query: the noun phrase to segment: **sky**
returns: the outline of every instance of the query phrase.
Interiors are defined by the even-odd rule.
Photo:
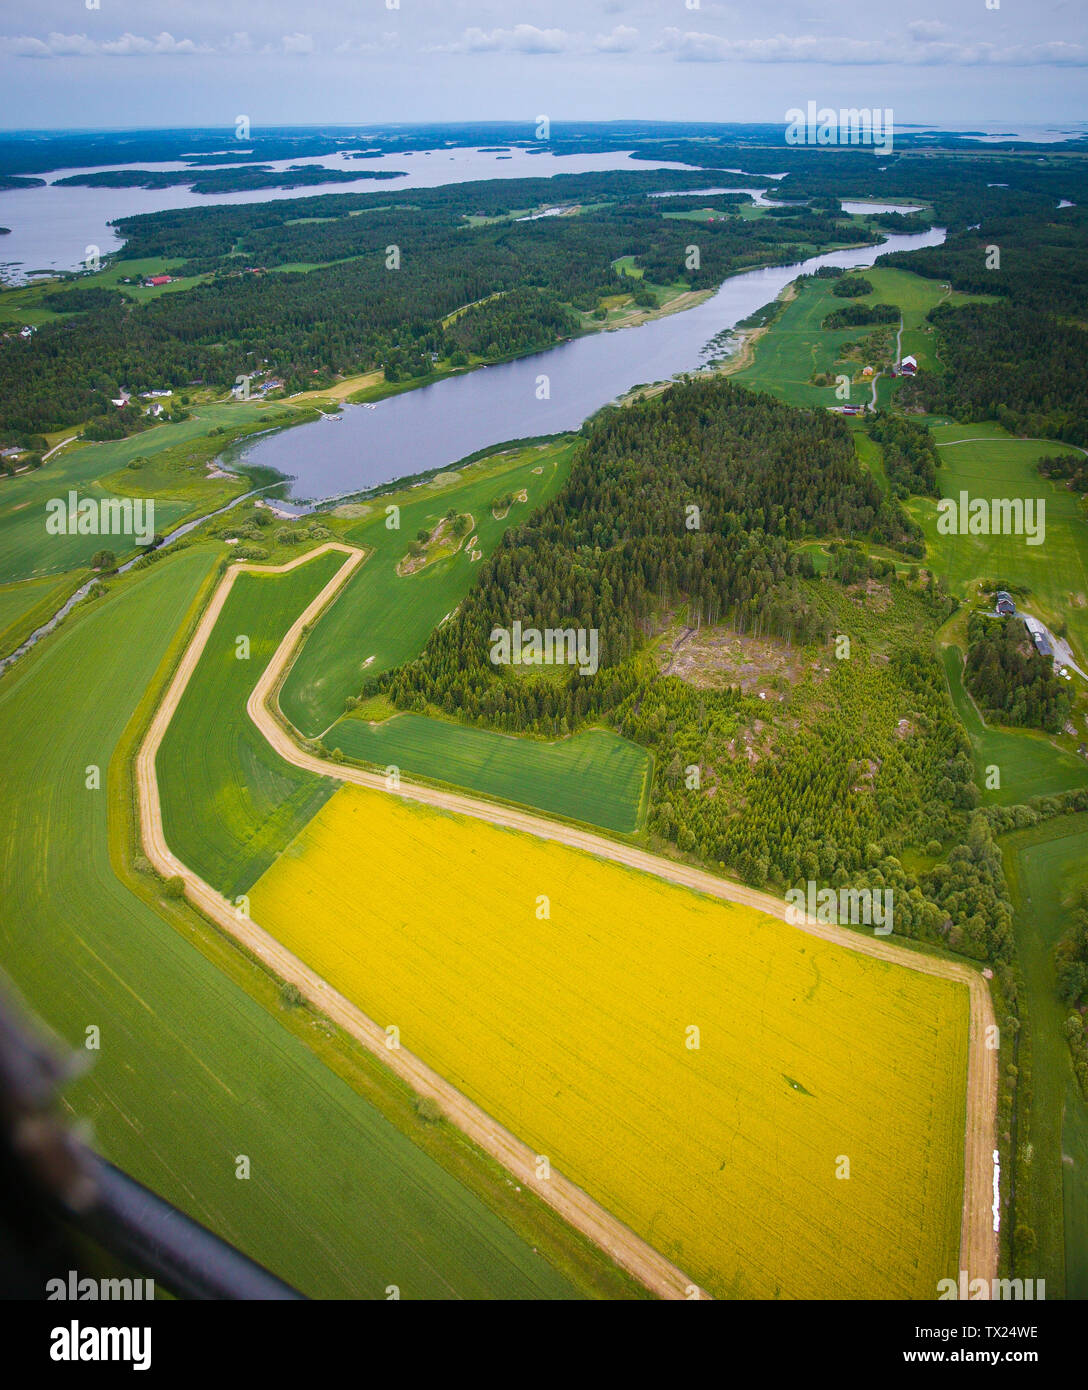
[[[811,100],[820,106],[892,109],[896,123],[997,129],[1088,120],[1088,0],[757,0],[309,0],[35,0],[34,5],[2,0],[0,7],[0,127],[52,129],[79,127],[233,126],[243,113],[256,125],[438,121],[655,119],[776,122]]]

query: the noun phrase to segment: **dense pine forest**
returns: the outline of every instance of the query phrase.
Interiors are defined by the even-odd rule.
[[[956,608],[937,583],[867,555],[859,540],[879,535],[900,548],[911,542],[898,507],[859,466],[848,430],[836,416],[793,408],[718,380],[689,380],[623,411],[607,410],[590,426],[561,496],[506,536],[455,615],[435,632],[419,660],[367,683],[361,694],[383,693],[401,709],[442,713],[504,730],[553,737],[602,721],[656,755],[649,828],[660,842],[760,886],[818,880],[897,888],[897,928],[981,957],[1009,959],[1011,917],[986,820],[969,837],[968,820],[978,800],[968,742],[950,702],[942,668],[921,640]],[[796,656],[794,677],[774,680],[763,697],[734,683],[697,685],[669,673],[670,632],[694,641],[704,628],[771,643]],[[598,629],[602,664],[595,676],[491,664],[489,634],[517,621],[525,627]],[[897,856],[907,845],[964,841],[955,858],[921,876],[908,873]],[[927,460],[918,425],[882,422],[888,449]],[[814,564],[813,543],[828,557],[822,574]]]
[[[1017,617],[999,618],[989,614],[973,613],[968,624],[969,646],[966,667],[966,685],[987,717],[1004,724],[1040,728],[1052,733],[1057,732],[1069,717],[1070,699],[1062,681],[1055,673],[1052,659],[1037,652],[1023,620]]]

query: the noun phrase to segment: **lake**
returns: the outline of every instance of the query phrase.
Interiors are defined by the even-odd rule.
[[[271,169],[282,170],[296,163],[358,173],[359,181],[290,189],[253,190],[214,195],[196,194],[183,185],[166,189],[59,187],[55,181],[73,174],[97,172],[93,169],[58,169],[41,176],[48,180],[45,186],[0,192],[0,225],[10,229],[10,235],[0,236],[0,273],[8,283],[20,283],[36,271],[71,271],[82,267],[89,246],[96,246],[104,257],[120,248],[122,241],[110,224],[114,219],[184,207],[211,207],[344,193],[363,193],[400,190],[500,178],[531,178],[626,169],[646,171],[659,168],[693,172],[691,165],[631,159],[629,152],[607,152],[579,155],[555,155],[541,149],[512,146],[503,154],[470,148],[439,149],[359,160],[341,154],[266,162]],[[129,166],[153,171],[190,170],[195,178],[205,171],[180,161]],[[402,171],[405,176],[376,182],[366,176],[379,171]],[[759,176],[754,183],[764,187],[769,176]],[[127,167],[106,164],[101,170]]]
[[[595,333],[506,364],[477,369],[392,396],[371,407],[346,405],[339,416],[275,432],[246,444],[228,460],[273,468],[291,479],[289,497],[307,501],[339,496],[448,466],[485,447],[511,440],[578,429],[586,418],[635,387],[701,368],[722,351],[710,341],[776,298],[791,281],[822,266],[869,267],[881,253],[941,244],[945,229],[933,228],[917,235],[892,235],[878,245],[829,252],[799,263],[750,271],[728,278],[712,296],[695,307],[629,328]]]

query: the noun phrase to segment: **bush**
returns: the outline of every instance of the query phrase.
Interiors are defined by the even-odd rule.
[[[412,1104],[418,1118],[426,1124],[438,1124],[444,1117],[443,1112],[437,1101],[428,1096],[417,1096]]]
[[[183,878],[179,875],[174,875],[166,880],[164,888],[165,895],[168,899],[175,900],[181,899],[184,895],[184,883]]]
[[[288,982],[283,984],[280,991],[280,999],[283,1006],[287,1008],[295,1008],[305,1004],[305,999],[298,987],[293,983]]]
[[[873,284],[862,276],[839,279],[832,289],[832,293],[836,296],[846,298],[856,298],[873,293]]]
[[[116,564],[116,558],[115,553],[107,549],[103,549],[96,552],[92,557],[91,564],[92,568],[99,570],[104,570],[113,569]]]

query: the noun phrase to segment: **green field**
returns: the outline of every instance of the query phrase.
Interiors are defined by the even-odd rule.
[[[974,302],[978,297],[946,292],[939,282],[903,270],[879,268],[858,272],[875,287],[872,294],[848,301],[831,293],[835,280],[805,280],[797,283],[797,297],[785,305],[770,331],[755,342],[752,363],[735,373],[734,381],[755,390],[765,390],[792,404],[810,407],[839,405],[834,384],[821,388],[811,383],[813,375],[832,372],[844,344],[860,342],[877,326],[830,330],[820,327],[825,317],[848,304],[892,303],[902,309],[904,326],[902,354],[914,354],[922,365],[930,366],[934,335],[925,331],[924,316],[943,299],[955,304]],[[871,384],[853,383],[850,400],[854,405],[871,401]],[[886,406],[895,384],[890,377],[878,381],[877,404]],[[864,364],[852,364],[850,374]]]
[[[1088,1106],[1080,1095],[1074,1080],[1067,1082],[1065,1105],[1065,1116],[1062,1129],[1063,1183],[1065,1218],[1065,1244],[1066,1298],[1088,1300]]]
[[[243,479],[193,485],[193,478],[178,473],[169,481],[154,468],[156,456],[168,449],[196,441],[217,425],[255,424],[263,408],[254,403],[241,403],[201,406],[189,419],[178,424],[159,425],[123,440],[67,446],[39,469],[0,480],[0,583],[52,574],[86,566],[97,549],[110,548],[120,561],[136,552],[132,537],[53,535],[46,532],[46,502],[52,498],[66,499],[70,490],[95,500],[120,494],[155,498],[154,526],[162,534],[190,515],[221,505],[246,487]],[[149,458],[149,467],[134,472],[124,466],[138,454]]]
[[[983,804],[1016,804],[1038,795],[1050,795],[1088,784],[1088,761],[1054,746],[1045,733],[1036,730],[995,727],[985,722],[962,684],[963,655],[958,646],[944,647],[942,654],[952,699],[970,737],[976,770],[976,780],[981,792]],[[986,790],[986,769],[992,766],[999,768],[1000,788]]]
[[[1039,1242],[1033,1269],[1017,1272],[1047,1279],[1048,1297],[1058,1296],[1064,1284],[1066,1298],[1088,1298],[1088,1104],[1079,1096],[1061,1026],[1067,1013],[1056,996],[1052,951],[1068,925],[1067,907],[1075,891],[1088,882],[1088,813],[1061,817],[1002,838],[1005,869],[1014,902],[1018,955],[1025,985],[1032,1043],[1033,1100],[1028,1134],[1019,1134],[1021,1152],[1027,1142],[1032,1145],[1030,1193],[1018,1199],[1017,1219],[1034,1228]]]
[[[107,1157],[313,1297],[385,1299],[387,1286],[397,1283],[404,1298],[567,1298],[577,1292],[475,1196],[407,1138],[317,1054],[334,1046],[309,1011],[280,1009],[273,980],[215,937],[183,906],[157,903],[152,878],[137,895],[115,877],[114,858],[129,799],[126,766],[134,745],[126,726],[178,631],[194,616],[194,600],[213,575],[215,554],[194,547],[120,582],[105,599],[80,611],[0,681],[0,717],[8,734],[0,812],[5,907],[0,932],[4,966],[29,1004],[70,1046],[78,1047],[92,1023],[102,1029],[90,1072],[67,1089],[64,1110],[90,1124],[96,1147]],[[245,1153],[253,1166],[248,1182],[235,1178],[235,1155]],[[101,790],[85,789],[88,765],[102,768]]]
[[[644,750],[608,730],[587,730],[554,744],[460,725],[413,714],[399,714],[375,725],[355,716],[341,721],[330,738],[348,758],[383,766],[396,765],[405,775],[419,775],[624,834],[636,831],[651,760]]]
[[[287,764],[274,753],[245,712],[248,697],[290,625],[345,561],[341,552],[328,552],[286,574],[239,574],[166,733],[157,758],[164,830],[171,849],[204,879],[230,899],[245,892],[332,793],[336,783]],[[250,658],[238,660],[236,638],[249,638]]]
[[[928,560],[958,598],[974,603],[977,580],[1000,578],[1026,587],[1030,592],[1019,605],[1057,631],[1066,622],[1068,637],[1081,666],[1088,671],[1088,529],[1079,495],[1040,476],[1034,466],[1039,456],[1070,452],[1069,447],[1056,442],[1016,439],[994,424],[937,426],[932,430],[942,463],[937,480],[942,497],[957,498],[963,489],[972,497],[1042,499],[1045,503],[1045,540],[1041,545],[1028,545],[1026,536],[938,535],[936,503],[929,499],[913,498],[908,507],[924,528]]]
[[[80,573],[59,578],[46,577],[0,586],[0,657],[9,654],[36,628],[48,620],[87,575]]]
[[[381,497],[367,504],[370,513],[344,531],[344,539],[373,551],[309,634],[280,691],[280,706],[287,717],[306,737],[319,735],[344,713],[346,697],[358,694],[364,677],[381,673],[417,656],[434,628],[457,606],[474,580],[483,560],[472,562],[464,546],[459,553],[431,563],[412,575],[400,576],[395,572],[417,530],[433,527],[451,507],[474,518],[477,547],[485,557],[494,549],[504,531],[526,519],[532,511],[555,495],[567,475],[575,445],[572,441],[523,448],[470,465],[453,480],[439,476],[422,486]],[[528,501],[515,503],[503,520],[494,519],[490,503],[498,496],[526,489]],[[385,527],[388,505],[400,506],[400,530]],[[327,741],[332,748],[339,735],[330,732]]]

